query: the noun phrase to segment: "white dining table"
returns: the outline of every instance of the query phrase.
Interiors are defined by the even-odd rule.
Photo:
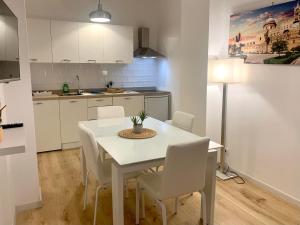
[[[120,118],[85,121],[79,122],[92,131],[99,146],[100,146],[113,158],[112,169],[112,189],[113,211],[113,225],[124,225],[124,175],[131,172],[140,171],[158,166],[163,165],[168,145],[183,143],[199,140],[201,137],[168,124],[152,118],[147,118],[144,122],[144,127],[155,130],[157,134],[155,137],[147,139],[137,140],[122,138],[118,136],[118,132],[125,129],[131,128],[132,124],[130,118],[126,117],[127,118]],[[206,177],[206,184],[205,188],[207,208],[207,220],[209,225],[214,225],[214,213],[216,182],[217,156],[217,150],[223,146],[211,141],[209,145],[209,150]],[[202,212],[199,212],[199,216],[202,216]]]

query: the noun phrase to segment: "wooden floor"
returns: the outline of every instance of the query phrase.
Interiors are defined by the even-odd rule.
[[[82,211],[83,193],[83,188],[81,181],[79,150],[74,150],[62,151],[39,154],[38,158],[40,179],[43,198],[43,206],[42,208],[20,213],[17,217],[17,225],[92,225],[95,186],[95,182],[91,177],[88,201],[88,206],[86,211]],[[300,209],[293,206],[264,191],[252,184],[248,182],[244,185],[239,185],[232,181],[222,182],[218,180],[217,187],[215,221],[215,225],[300,225]],[[167,202],[169,218],[169,225],[194,225],[198,224],[200,213],[200,198],[197,193],[192,196],[185,196],[180,199],[180,205],[178,215],[172,215],[173,205],[173,201]],[[112,213],[111,190],[109,189],[102,192],[99,199],[98,218],[98,225],[112,225]],[[125,225],[131,225],[135,224],[135,194],[134,183],[129,185],[129,197],[125,201]],[[140,225],[161,225],[161,218],[158,209],[154,204],[152,200],[146,197],[146,219],[141,221]]]

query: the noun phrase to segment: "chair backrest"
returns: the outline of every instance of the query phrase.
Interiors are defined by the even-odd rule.
[[[209,138],[204,138],[200,140],[195,142],[169,146],[167,150],[167,154],[165,162],[164,169],[162,176],[161,190],[161,194],[163,198],[175,197],[181,195],[193,192],[201,191],[205,185],[205,180],[206,170],[208,151],[209,142]]]
[[[105,119],[118,118],[125,117],[124,107],[122,106],[107,106],[103,107],[98,107],[97,110],[97,115],[98,119]]]
[[[83,125],[79,124],[79,130],[80,140],[82,145],[82,149],[85,157],[86,163],[87,168],[89,172],[93,173],[93,174],[101,185],[104,181],[104,176],[103,159],[101,159],[101,155],[94,137],[93,133],[88,129],[83,126]]]
[[[177,127],[187,131],[192,132],[194,119],[194,115],[190,114],[184,112],[176,111],[173,116],[172,122],[172,126],[173,125]]]

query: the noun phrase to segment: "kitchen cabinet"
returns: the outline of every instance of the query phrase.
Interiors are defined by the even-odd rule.
[[[144,96],[125,96],[123,97],[113,97],[113,105],[116,106],[124,106],[125,116],[135,116],[139,115],[140,112],[144,110]]]
[[[19,59],[19,45],[18,32],[17,28],[18,26],[17,21],[14,17],[8,16],[5,17],[5,23],[6,27],[5,31],[6,41],[5,47],[6,45],[6,60],[9,61],[18,61]]]
[[[19,51],[18,47],[19,45],[18,41],[17,26],[17,22],[14,18],[7,16],[0,15],[0,60],[3,61],[17,61],[19,58]]]
[[[146,96],[145,99],[145,111],[147,115],[154,118],[164,122],[165,121],[169,119],[169,95],[163,95],[159,96]]]
[[[27,22],[28,26],[29,56],[31,62],[52,63],[52,43],[50,30],[50,20],[34,19],[28,19]]]
[[[120,63],[129,64],[133,62],[133,28],[131,27],[111,25],[103,25],[103,39],[104,47],[103,45],[104,62],[107,63]]]
[[[80,63],[102,63],[103,61],[103,43],[102,26],[98,24],[90,23],[79,23],[78,27],[79,31],[79,53]]]
[[[76,143],[80,141],[80,140],[78,132],[78,122],[81,121],[86,121],[87,119],[87,99],[71,99],[69,100],[60,100],[60,109],[61,131],[61,136],[63,147],[64,148],[64,144],[75,143],[73,147],[80,146],[76,144]]]
[[[83,23],[63,21],[35,19],[28,19],[28,29],[30,57],[31,62],[78,63],[113,63],[129,64],[133,62],[133,28],[127,26],[107,25],[91,23]],[[10,47],[15,48],[14,53],[10,58],[18,59],[17,45],[13,44],[16,38],[11,38],[9,41],[11,42]],[[5,44],[0,37],[0,47]],[[4,29],[0,23],[0,32]]]
[[[5,17],[2,15],[0,15],[0,60],[3,61],[5,60],[5,37],[6,39],[5,34]]]
[[[88,120],[93,120],[97,119],[97,108],[100,107],[108,106],[112,106],[112,101],[113,103],[112,97],[107,97],[105,98],[96,98],[88,99]]]
[[[45,101],[35,101],[34,104],[35,127],[36,135],[37,147],[37,151],[40,152],[55,150],[61,149],[61,144],[60,125],[59,104],[59,100],[49,100]]]
[[[78,44],[79,40],[78,29],[78,23],[74,22],[58,21],[51,21],[51,30],[52,40],[53,62],[56,63],[79,63],[79,53]]]

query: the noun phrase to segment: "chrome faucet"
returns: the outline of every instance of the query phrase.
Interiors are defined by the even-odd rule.
[[[80,89],[80,79],[79,75],[76,75],[76,76],[78,87],[77,93],[80,94],[81,94],[85,91],[82,89]]]

